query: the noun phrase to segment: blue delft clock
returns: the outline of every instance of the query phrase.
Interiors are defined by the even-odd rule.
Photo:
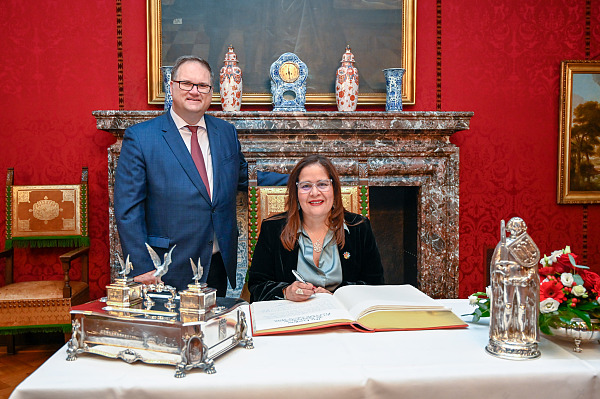
[[[271,66],[270,71],[272,99],[274,108],[273,111],[305,111],[306,87],[306,81],[308,74],[308,70],[306,64],[300,60],[297,55],[288,52],[281,55]]]

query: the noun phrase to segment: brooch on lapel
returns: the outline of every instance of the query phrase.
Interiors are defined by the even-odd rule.
[[[346,260],[350,258],[350,253],[348,252],[344,252],[343,255],[344,259],[346,259]]]

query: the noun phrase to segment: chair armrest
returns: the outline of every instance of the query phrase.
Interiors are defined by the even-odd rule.
[[[71,297],[71,292],[69,272],[70,271],[71,263],[73,260],[81,257],[81,281],[88,283],[89,281],[88,260],[89,246],[85,246],[73,250],[59,256],[63,269],[65,285],[63,289],[63,297],[67,298]]]
[[[88,245],[83,247],[77,248],[66,253],[60,256],[59,257],[60,261],[63,262],[70,262],[80,257],[89,253],[89,249]]]

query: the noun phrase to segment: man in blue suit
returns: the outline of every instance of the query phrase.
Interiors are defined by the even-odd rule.
[[[126,130],[116,171],[114,205],[123,256],[130,256],[135,281],[150,284],[157,282],[154,265],[145,246],[147,242],[163,260],[164,254],[175,245],[169,270],[161,279],[165,283],[183,291],[192,280],[190,258],[204,267],[204,275],[201,281],[218,290],[217,296],[226,296],[227,278],[232,287],[236,286],[237,245],[236,204],[236,191],[247,189],[248,181],[247,163],[243,155],[235,126],[204,113],[211,104],[213,75],[209,64],[203,59],[192,56],[184,56],[177,60],[172,70],[171,92],[174,104],[169,111],[154,119],[132,126]]]

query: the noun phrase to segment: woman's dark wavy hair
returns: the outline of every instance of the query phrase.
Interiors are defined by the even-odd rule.
[[[314,154],[305,157],[298,162],[290,174],[287,185],[287,190],[288,196],[286,201],[287,217],[287,221],[280,236],[281,241],[285,248],[290,251],[293,250],[297,243],[299,230],[303,219],[302,210],[299,205],[298,192],[297,185],[299,176],[302,170],[309,165],[320,164],[325,170],[332,182],[332,189],[334,194],[333,201],[333,206],[329,216],[328,223],[329,227],[334,233],[335,239],[339,247],[343,247],[345,240],[344,227],[344,210],[341,193],[341,185],[339,176],[333,164],[327,157],[318,154]]]

